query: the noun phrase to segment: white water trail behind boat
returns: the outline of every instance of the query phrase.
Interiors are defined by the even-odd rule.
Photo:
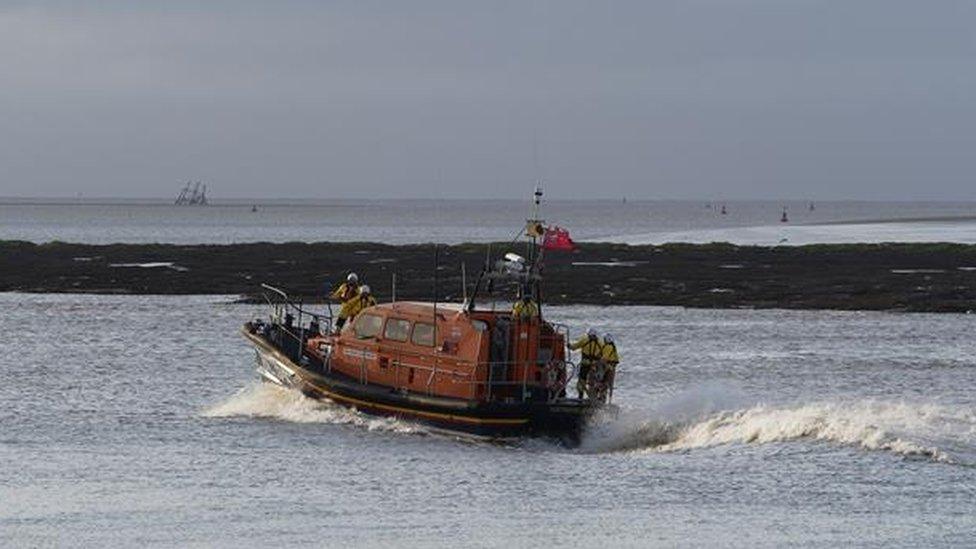
[[[623,407],[616,418],[597,417],[586,432],[581,449],[589,453],[626,451],[649,452],[687,451],[724,445],[784,443],[810,441],[828,443],[964,465],[976,465],[976,410],[952,408],[935,404],[919,404],[871,400],[848,402],[829,401],[775,405],[751,402],[736,385],[705,384],[676,394],[648,411]],[[426,429],[419,425],[389,418],[378,418],[326,401],[313,400],[294,390],[263,382],[255,382],[244,387],[228,399],[202,411],[201,416],[213,418],[251,417],[301,423],[349,425],[370,430],[424,434]]]
[[[265,382],[256,381],[241,389],[231,397],[202,411],[201,416],[212,418],[247,417],[273,419],[297,423],[318,423],[340,425],[353,425],[371,430],[388,431],[403,433],[414,433],[423,431],[422,427],[390,418],[382,418],[369,416],[352,409],[327,401],[320,401],[309,398],[298,391]]]
[[[777,405],[755,404],[737,408],[725,406],[715,398],[715,386],[680,394],[653,410],[644,412],[624,409],[616,419],[598,421],[584,439],[583,450],[596,452],[617,451],[666,452],[691,450],[731,444],[760,444],[814,441],[889,452],[906,456],[927,457],[936,461],[966,465],[976,465],[976,409],[954,408],[933,404],[882,401],[868,399],[850,402],[830,401]],[[730,395],[728,403],[737,398]]]

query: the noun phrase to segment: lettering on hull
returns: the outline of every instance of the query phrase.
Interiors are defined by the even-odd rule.
[[[355,349],[343,348],[343,355],[351,358],[358,359],[372,360],[376,359],[376,354],[370,351],[361,349]]]

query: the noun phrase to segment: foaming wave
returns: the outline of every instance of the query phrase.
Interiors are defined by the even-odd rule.
[[[952,461],[947,453],[936,445],[940,441],[953,442],[952,434],[960,435],[976,426],[976,417],[955,414],[941,406],[867,401],[847,404],[835,403],[815,403],[781,408],[760,405],[749,409],[719,414],[683,429],[675,440],[657,447],[656,451],[672,451],[735,443],[763,444],[807,439],[860,447],[867,450],[885,450],[908,456],[926,456],[941,461]]]
[[[255,382],[243,388],[226,400],[202,411],[201,416],[215,418],[240,417],[268,418],[298,423],[350,424],[373,430],[382,430],[406,433],[422,432],[422,428],[410,423],[390,418],[378,418],[366,415],[349,408],[327,401],[321,401],[309,398],[298,391],[263,382]]]
[[[809,440],[853,446],[868,450],[890,451],[901,455],[927,457],[938,461],[969,464],[976,453],[976,413],[972,410],[957,410],[933,404],[913,404],[878,401],[863,401],[851,403],[821,402],[780,406],[756,405],[736,410],[728,410],[705,414],[698,418],[658,415],[650,417],[626,410],[614,420],[598,421],[584,441],[584,448],[593,451],[609,451],[632,450],[652,452],[682,451],[731,444],[762,444]]]
[[[683,428],[720,411],[741,409],[747,401],[743,392],[737,385],[713,382],[694,386],[673,395],[650,409],[621,408],[616,415],[598,415],[590,420],[581,444],[581,451],[600,452],[630,450],[658,447],[672,442],[680,436]]]

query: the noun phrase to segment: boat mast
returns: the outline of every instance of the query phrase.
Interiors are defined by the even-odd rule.
[[[516,282],[521,297],[527,295],[534,299],[541,310],[540,265],[543,253],[535,249],[540,245],[539,238],[545,236],[544,220],[539,219],[539,210],[543,194],[541,182],[535,188],[532,212],[523,229],[524,235],[528,237],[526,244],[526,253],[524,257],[513,254],[507,254],[492,266],[491,261],[491,244],[489,243],[486,249],[485,263],[475,283],[469,300],[465,294],[465,311],[474,311],[476,301],[481,294],[483,287],[491,303],[491,311],[495,310],[494,284],[496,280]],[[509,244],[515,246],[521,235],[516,231],[516,235]],[[466,290],[466,281],[461,282]],[[435,267],[435,284],[436,282],[436,265]],[[462,274],[463,280],[467,276]]]
[[[537,285],[530,282],[538,270],[538,263],[541,259],[541,253],[538,252],[538,237],[545,235],[540,233],[540,229],[544,231],[543,225],[544,221],[539,218],[539,214],[540,206],[543,195],[542,182],[538,180],[533,195],[533,206],[531,219],[528,219],[526,225],[527,231],[527,235],[531,237],[531,241],[527,241],[527,248],[528,270],[523,288],[538,304],[539,298]]]
[[[185,204],[187,200],[187,195],[190,189],[190,183],[188,180],[173,204],[180,205]]]

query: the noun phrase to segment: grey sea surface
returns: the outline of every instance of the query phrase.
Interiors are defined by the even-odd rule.
[[[533,210],[526,200],[224,200],[205,207],[173,205],[171,200],[99,200],[91,199],[51,200],[0,198],[0,240],[23,240],[38,243],[57,241],[98,244],[131,243],[220,244],[250,242],[376,241],[393,244],[504,241],[516,236]],[[778,242],[785,237],[778,231],[783,210],[787,210],[791,226],[871,221],[874,225],[906,218],[923,227],[941,219],[950,220],[924,238],[954,241],[976,240],[976,202],[816,202],[812,211],[808,201],[621,201],[546,200],[539,215],[549,222],[569,228],[574,239],[632,242],[723,240],[746,243]],[[905,239],[906,230],[891,232],[883,230],[861,235],[871,225],[786,236],[803,242],[824,240]],[[776,229],[758,235],[733,229],[764,227]]]
[[[616,396],[622,415],[593,424],[580,449],[568,450],[541,439],[503,446],[436,435],[411,422],[374,418],[256,382],[252,354],[237,330],[261,308],[231,304],[230,297],[38,295],[0,294],[0,372],[0,546],[167,546],[190,547],[290,546],[437,547],[857,546],[894,547],[971,546],[976,542],[976,341],[976,316],[804,311],[691,310],[649,307],[551,307],[547,314],[578,332],[591,325],[615,335],[623,358]]]

